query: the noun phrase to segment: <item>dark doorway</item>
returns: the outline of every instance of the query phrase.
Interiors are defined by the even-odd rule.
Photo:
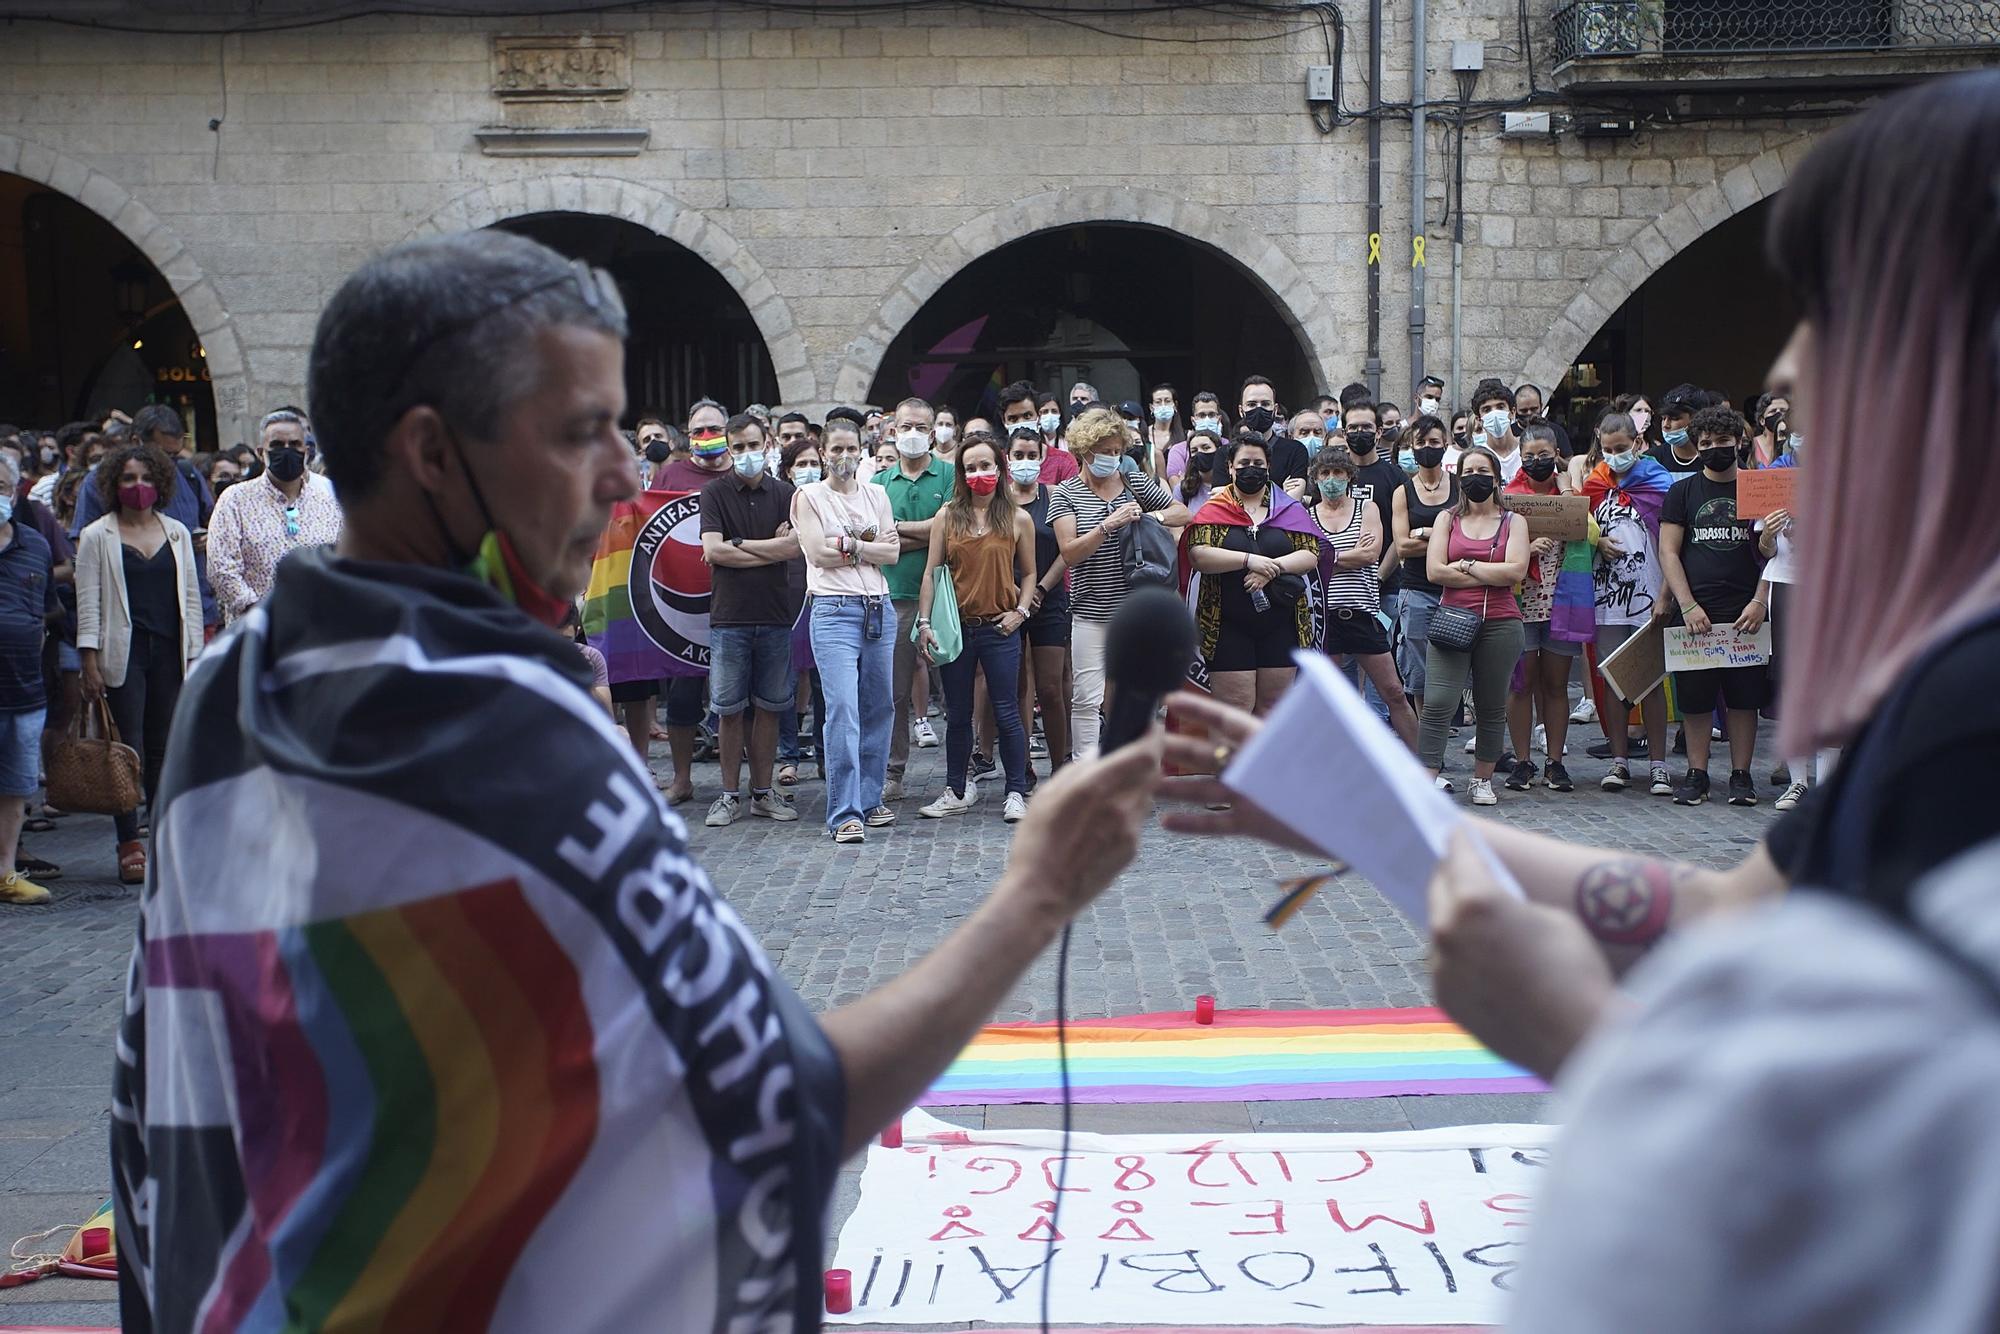
[[[1797,323],[1797,307],[1763,260],[1763,239],[1772,201],[1768,198],[1717,225],[1661,267],[1617,310],[1586,346],[1555,395],[1555,405],[1579,440],[1614,396],[1630,392],[1648,394],[1656,404],[1663,391],[1682,382],[1720,391],[1745,410],[1762,389],[1765,374]]]
[[[145,256],[108,222],[74,200],[19,176],[0,173],[0,421],[50,430],[70,420],[102,420],[114,407],[130,414],[150,401],[170,404],[181,414],[197,449],[217,448],[214,402],[205,353],[171,286]]]
[[[1143,398],[1156,382],[1174,384],[1184,408],[1195,390],[1214,389],[1233,412],[1241,379],[1254,372],[1270,377],[1285,402],[1297,404],[1318,391],[1310,363],[1288,321],[1252,274],[1210,247],[1161,229],[1126,224],[1094,223],[1042,232],[1008,244],[968,264],[931,298],[890,345],[870,391],[871,402],[887,405],[913,394],[968,414],[992,415],[997,389],[1018,378],[1062,395],[1079,378],[1095,385],[1107,402]]]
[[[707,396],[735,412],[752,403],[777,404],[778,385],[771,355],[745,303],[718,272],[696,253],[637,224],[610,217],[564,212],[524,216],[495,224],[499,228],[528,236],[566,255],[606,269],[617,280],[631,320],[626,356],[628,423],[647,411],[683,425],[690,404]]]

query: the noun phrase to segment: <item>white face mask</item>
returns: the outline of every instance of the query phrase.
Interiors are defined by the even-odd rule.
[[[1481,423],[1485,429],[1485,433],[1488,438],[1496,438],[1507,432],[1512,420],[1511,414],[1503,408],[1488,411],[1481,419]]]
[[[1193,423],[1195,430],[1207,429],[1220,431],[1220,418],[1213,415],[1195,417]]]
[[[906,458],[919,458],[930,451],[930,436],[922,430],[898,430],[896,437],[896,446],[899,453]]]
[[[951,424],[938,424],[934,429],[934,434],[938,443],[949,444],[955,437],[955,426]]]
[[[1041,416],[1038,422],[1045,436],[1053,436],[1060,429],[1062,424],[1060,414],[1048,413]]]
[[[1172,404],[1160,404],[1153,407],[1152,414],[1155,421],[1164,424],[1172,420],[1175,410]]]
[[[1419,401],[1419,410],[1421,415],[1437,415],[1441,405],[1437,398],[1424,398]]]

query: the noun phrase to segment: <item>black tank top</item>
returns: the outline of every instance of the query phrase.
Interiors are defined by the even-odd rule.
[[[1408,515],[1408,530],[1412,533],[1434,526],[1438,513],[1456,506],[1461,498],[1456,476],[1447,471],[1444,475],[1448,485],[1446,497],[1436,505],[1422,501],[1414,476],[1405,481],[1404,490]],[[1427,577],[1427,556],[1405,558],[1402,564],[1405,587],[1418,589],[1440,597],[1442,589]]]

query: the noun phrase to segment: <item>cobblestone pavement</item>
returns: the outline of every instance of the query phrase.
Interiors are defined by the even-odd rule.
[[[1300,858],[1249,845],[1178,838],[1153,829],[1133,866],[1077,926],[1071,947],[1070,1010],[1077,1017],[1187,1008],[1204,992],[1226,1007],[1372,1007],[1428,1004],[1423,943],[1371,888],[1350,875],[1323,891],[1279,934],[1261,924],[1279,881],[1317,868]],[[67,870],[49,906],[0,910],[0,1244],[56,1223],[77,1222],[107,1194],[106,1117],[112,1046],[135,919],[136,891],[117,884],[109,820],[75,815],[26,843]],[[903,970],[965,917],[1004,865],[1010,829],[1001,821],[997,788],[969,814],[932,822],[915,813],[942,785],[942,749],[912,751],[910,798],[899,806],[900,822],[859,847],[836,847],[823,832],[824,788],[810,777],[798,788],[798,823],[745,818],[722,830],[702,826],[705,803],[717,790],[713,765],[698,768],[699,801],[683,807],[695,854],[810,1005],[841,1005]],[[1684,809],[1640,791],[1601,793],[1602,761],[1572,758],[1575,794],[1503,793],[1498,817],[1568,839],[1724,866],[1741,858],[1771,818],[1767,759],[1757,765],[1762,806]],[[1294,1128],[1364,1130],[1542,1118],[1544,1099],[1518,1096],[1080,1109],[1078,1127],[1103,1131]],[[0,1293],[0,1323],[115,1324],[110,1284],[54,1278]],[[1053,951],[1007,999],[1001,1019],[1052,1018]],[[1053,1125],[1053,1108],[999,1107],[951,1112],[953,1119],[996,1126]],[[1595,727],[1578,729],[1573,755],[1597,737]],[[854,1197],[853,1172],[844,1177],[840,1216]],[[1451,766],[1462,778],[1468,765],[1454,745]]]

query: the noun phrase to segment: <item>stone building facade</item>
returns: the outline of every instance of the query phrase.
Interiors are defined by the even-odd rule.
[[[77,201],[135,244],[166,278],[204,347],[224,439],[243,438],[264,406],[300,400],[316,313],[342,278],[373,250],[416,236],[554,212],[621,218],[693,251],[739,294],[768,350],[781,403],[809,407],[865,400],[891,340],[956,273],[1005,244],[1054,228],[1114,221],[1167,230],[1225,258],[1294,334],[1319,388],[1360,374],[1368,345],[1368,129],[1358,118],[1323,131],[1304,95],[1308,66],[1329,63],[1324,9],[1240,14],[1140,5],[1114,16],[1098,3],[1063,17],[990,6],[842,12],[726,4],[528,18],[376,17],[287,31],[120,33],[21,21],[0,29],[0,169]],[[1503,137],[1497,112],[1473,120],[1466,132],[1459,385],[1489,373],[1555,383],[1627,297],[1700,236],[1777,192],[1831,117],[1785,114],[1782,98],[1743,118],[1708,109],[1675,125],[1641,114],[1631,134]],[[1524,34],[1514,0],[1430,0],[1426,8],[1428,210],[1417,228],[1410,209],[1412,0],[1384,0],[1381,136],[1380,349],[1384,394],[1409,392],[1412,234],[1426,238],[1425,369],[1450,373],[1453,42],[1483,43],[1480,104],[1528,96],[1528,58],[1558,127],[1572,114],[1552,65],[1555,15],[1537,0]],[[1367,107],[1368,6],[1345,5],[1340,97],[1347,110]],[[273,12],[218,0],[187,28],[265,23]],[[1979,62],[1991,49],[1883,65],[1895,75]]]

